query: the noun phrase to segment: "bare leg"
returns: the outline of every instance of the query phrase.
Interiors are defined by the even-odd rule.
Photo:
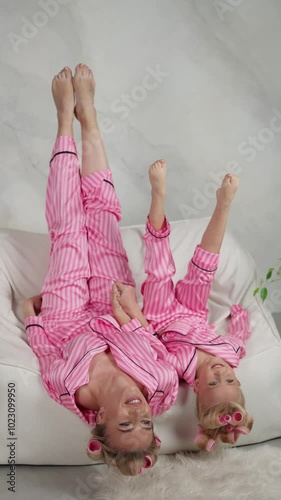
[[[166,161],[162,159],[152,164],[149,170],[149,175],[151,186],[151,204],[149,214],[149,220],[154,229],[158,231],[162,229],[164,223],[165,217],[164,206],[166,194]]]
[[[217,203],[210,221],[202,237],[201,244],[202,249],[212,253],[219,253],[220,251],[224,236],[231,204],[239,185],[239,178],[231,174],[227,174],[224,178],[221,186],[217,191]]]
[[[68,338],[72,331],[65,321],[71,317],[73,313],[77,314],[85,310],[90,298],[88,287],[88,281],[90,273],[87,253],[88,247],[87,235],[85,229],[85,216],[83,204],[81,197],[81,184],[79,163],[73,138],[72,124],[74,117],[74,97],[71,70],[65,67],[59,74],[54,77],[52,84],[52,93],[57,110],[58,124],[58,133],[52,153],[48,174],[48,179],[46,195],[46,219],[51,242],[50,257],[48,269],[41,292],[43,298],[41,312],[42,316],[49,319],[54,318],[61,324],[49,334],[51,341],[56,345],[64,338]]]
[[[98,126],[96,116],[96,111],[94,107],[93,100],[95,89],[95,83],[92,70],[83,64],[76,65],[75,74],[73,80],[73,85],[75,92],[76,99],[75,114],[81,125],[82,141],[82,171],[81,175],[85,176],[97,171],[109,169],[109,165],[102,139]]]
[[[55,76],[52,82],[52,92],[54,100],[57,110],[58,126],[58,130],[57,137],[62,136],[69,136],[73,137],[73,130],[74,108],[74,95],[72,83],[72,74],[70,68],[66,67]]]

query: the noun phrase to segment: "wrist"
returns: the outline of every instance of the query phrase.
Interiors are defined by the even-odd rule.
[[[24,313],[24,319],[25,319],[31,316],[36,316],[35,311],[31,309],[30,310],[29,308],[25,310]]]
[[[119,313],[115,314],[115,318],[119,324],[121,326],[122,326],[130,322],[131,321],[131,317],[124,311],[122,312],[117,312]]]
[[[132,318],[139,314],[140,313],[140,309],[137,303],[135,304],[130,305],[125,309],[124,309],[127,314]]]

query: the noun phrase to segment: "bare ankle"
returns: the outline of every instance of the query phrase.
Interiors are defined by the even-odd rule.
[[[72,123],[64,121],[59,121],[58,124],[58,128],[57,137],[62,136],[69,136],[73,137],[74,136],[73,131],[73,127]]]
[[[93,107],[86,110],[84,110],[80,111],[79,116],[79,120],[81,127],[82,130],[88,131],[94,128],[98,128],[97,120],[97,116],[96,109]]]

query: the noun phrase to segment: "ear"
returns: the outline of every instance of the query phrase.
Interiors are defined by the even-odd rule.
[[[196,379],[195,380],[193,387],[194,393],[198,393],[199,391],[198,384],[199,386],[199,380],[198,378]]]
[[[105,414],[104,407],[101,407],[96,416],[96,423],[99,424],[103,424],[105,419]]]
[[[237,382],[240,387],[241,385],[241,384],[239,380],[237,378]]]

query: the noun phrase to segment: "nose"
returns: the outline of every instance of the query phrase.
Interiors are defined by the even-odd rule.
[[[222,366],[214,368],[214,373],[216,374],[220,374],[225,373],[226,369],[226,367],[225,366]]]
[[[130,408],[128,412],[129,415],[132,416],[137,415],[141,415],[145,413],[144,409],[140,407],[133,407],[135,408]]]
[[[128,412],[128,416],[134,425],[138,425],[141,421],[143,419],[146,417],[146,413],[144,409],[138,408],[133,408],[135,409],[130,409]]]

